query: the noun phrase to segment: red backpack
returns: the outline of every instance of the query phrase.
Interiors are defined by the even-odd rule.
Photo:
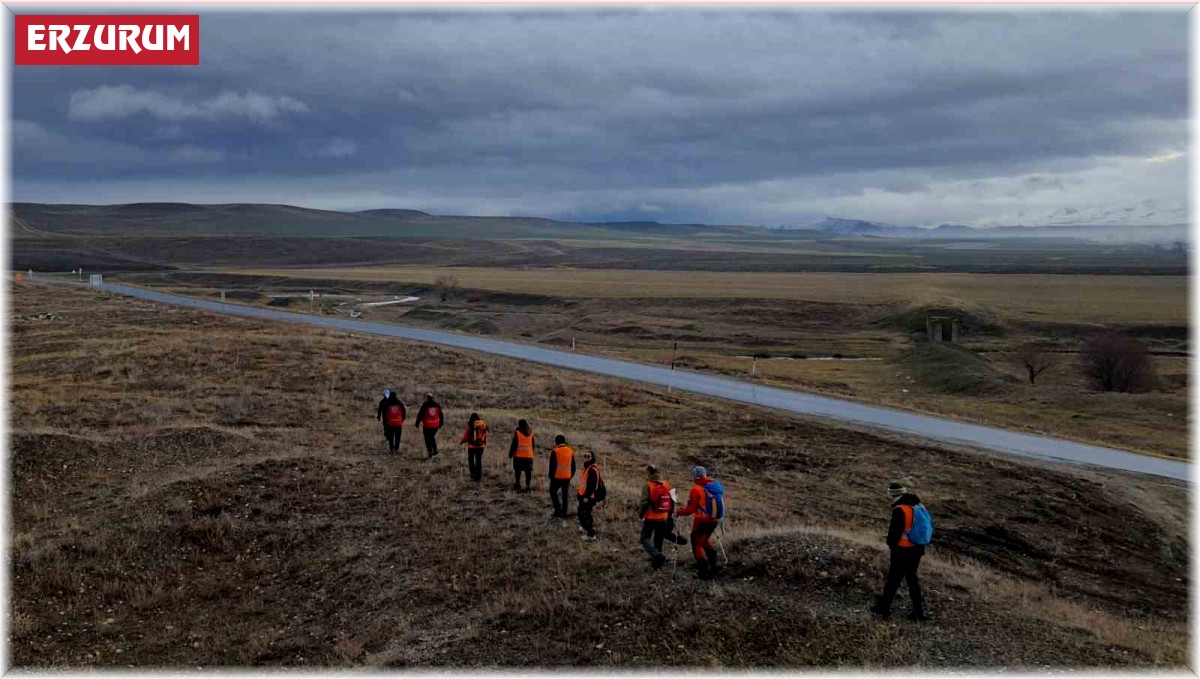
[[[657,512],[670,512],[672,505],[672,501],[669,488],[665,483],[652,483],[650,493],[650,510]]]

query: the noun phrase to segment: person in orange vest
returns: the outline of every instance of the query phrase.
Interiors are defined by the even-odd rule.
[[[432,393],[425,393],[425,401],[418,412],[417,421],[417,426],[423,430],[424,441],[429,459],[436,457],[438,452],[436,436],[443,423],[443,415],[441,406],[434,399]]]
[[[687,539],[676,535],[674,531],[673,515],[675,508],[675,504],[670,485],[654,465],[647,465],[647,482],[642,489],[639,514],[643,521],[639,543],[650,557],[652,567],[658,570],[665,562],[666,558],[662,551],[663,541],[668,539],[677,544],[687,544]]]
[[[521,475],[524,474],[525,478],[524,492],[529,492],[532,472],[535,446],[535,434],[526,420],[520,419],[510,445],[509,456],[513,461],[514,478],[513,491],[521,491],[520,480]]]
[[[889,567],[882,595],[869,609],[872,614],[884,620],[889,619],[891,606],[902,580],[907,582],[912,608],[909,618],[915,621],[925,621],[929,619],[925,612],[924,601],[917,573],[920,561],[925,551],[925,545],[912,543],[908,538],[909,531],[912,527],[914,507],[922,503],[917,495],[909,492],[901,483],[890,483],[887,492],[892,501],[892,513],[886,542],[890,552]]]
[[[694,483],[689,493],[689,501],[685,508],[678,512],[678,516],[694,516],[690,538],[693,548],[693,554],[696,560],[700,578],[707,580],[716,576],[718,568],[717,552],[712,545],[711,537],[718,527],[720,521],[724,516],[724,490],[720,483],[709,477],[706,468],[702,466],[695,466],[692,474]]]
[[[567,443],[565,436],[560,434],[555,437],[555,445],[548,459],[548,466],[549,490],[553,508],[552,518],[568,518],[568,498],[570,482],[576,470],[576,464],[574,451]]]
[[[390,452],[395,453],[399,452],[403,424],[406,416],[406,410],[404,404],[399,400],[395,391],[391,391],[384,402],[380,403],[381,413],[385,429],[385,435],[388,441]]]
[[[585,540],[597,540],[597,533],[594,526],[594,506],[606,498],[606,491],[597,462],[597,458],[594,452],[589,451],[585,461],[577,494],[577,512],[580,524],[580,529]]]
[[[469,417],[466,429],[460,443],[467,445],[468,463],[471,479],[476,482],[480,482],[482,475],[482,457],[488,436],[488,429],[486,421],[480,418],[478,414],[473,412]]]

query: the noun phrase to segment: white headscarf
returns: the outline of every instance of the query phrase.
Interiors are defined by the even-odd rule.
[[[391,393],[389,389],[385,389],[384,388],[383,393],[384,398],[388,398],[389,397]]]

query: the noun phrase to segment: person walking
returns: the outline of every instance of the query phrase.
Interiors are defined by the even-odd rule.
[[[385,418],[388,399],[391,393],[392,393],[390,389],[383,389],[383,397],[379,402],[377,408],[377,420],[382,424],[385,439],[388,443],[390,450],[390,439],[388,435],[388,426]]]
[[[716,576],[719,566],[717,552],[712,545],[711,537],[718,527],[720,521],[724,516],[724,490],[721,484],[708,476],[706,468],[702,466],[695,466],[692,473],[694,482],[689,494],[689,501],[685,508],[678,512],[678,516],[694,516],[690,538],[699,573],[700,579],[708,580]]]
[[[524,474],[525,478],[524,492],[529,492],[532,472],[535,446],[535,434],[526,420],[520,419],[513,436],[508,454],[513,463],[514,476],[513,491],[521,491],[520,480],[521,475]]]
[[[589,451],[585,461],[577,494],[577,514],[579,519],[580,527],[584,540],[597,540],[597,532],[594,525],[594,507],[606,498],[606,491],[597,462],[597,458],[594,452]]]
[[[468,463],[471,479],[476,482],[480,482],[482,477],[482,455],[487,442],[488,432],[487,422],[481,418],[478,414],[473,412],[469,417],[466,429],[460,442],[467,446]]]
[[[555,437],[555,445],[548,459],[548,467],[549,489],[553,510],[552,518],[568,518],[568,499],[570,483],[576,470],[576,464],[574,451],[567,443],[565,436],[560,434]]]
[[[432,393],[425,393],[425,401],[418,412],[417,424],[423,431],[424,441],[429,459],[435,458],[438,454],[436,436],[443,423],[442,407],[435,401]]]
[[[406,409],[404,405],[399,399],[395,391],[391,391],[383,404],[383,421],[390,452],[398,453],[400,448],[402,429],[406,415]]]
[[[647,465],[647,482],[642,489],[639,514],[643,521],[639,543],[650,557],[652,568],[657,569],[662,567],[667,559],[661,550],[665,539],[680,545],[687,544],[687,539],[675,534],[673,516],[675,504],[670,485],[654,465]]]
[[[889,567],[882,594],[869,609],[872,614],[884,620],[889,618],[893,601],[902,580],[907,583],[912,606],[909,620],[926,621],[925,603],[917,574],[919,564],[932,533],[932,521],[927,509],[922,505],[918,496],[910,492],[901,483],[890,483],[887,492],[892,501],[892,513],[886,542],[890,552]]]

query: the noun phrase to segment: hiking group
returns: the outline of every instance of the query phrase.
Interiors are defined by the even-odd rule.
[[[654,569],[662,568],[667,559],[662,545],[691,545],[699,579],[711,580],[725,572],[712,541],[715,535],[720,545],[721,524],[726,515],[725,489],[704,466],[694,466],[686,505],[678,509],[676,492],[655,465],[648,465],[637,513],[642,522],[640,543]],[[918,497],[899,483],[891,483],[886,490],[893,504],[886,542],[891,556],[883,591],[868,610],[881,619],[889,619],[892,603],[902,582],[907,584],[912,605],[910,620],[928,621],[917,570],[932,533],[932,518]],[[577,471],[575,452],[564,435],[558,433],[546,462],[553,519],[567,519],[570,484]],[[593,510],[608,497],[595,451],[586,451],[576,495],[576,514],[584,540],[597,540]],[[530,493],[537,442],[536,434],[526,419],[519,419],[510,441],[508,456],[512,461],[513,492]],[[472,482],[482,482],[482,459],[489,435],[488,423],[472,411],[459,443],[467,447],[467,465]],[[406,409],[393,390],[385,390],[376,412],[391,453],[398,453]],[[442,408],[429,392],[417,415],[417,426],[422,430],[428,460],[438,456],[436,437],[444,422]],[[692,524],[687,538],[679,534],[676,517],[692,517]]]

